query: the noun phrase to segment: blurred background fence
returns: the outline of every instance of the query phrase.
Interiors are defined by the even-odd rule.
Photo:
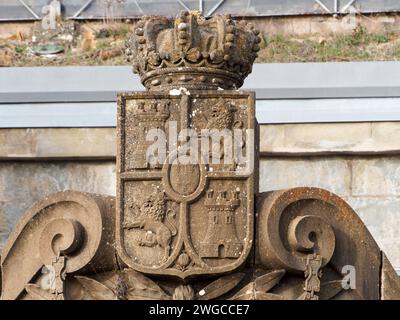
[[[42,8],[54,1],[60,3],[62,17],[69,19],[81,19],[85,20],[110,18],[136,18],[146,15],[161,15],[172,16],[183,10],[198,10],[208,16],[215,14],[229,13],[233,15],[246,17],[253,16],[280,16],[303,15],[336,15],[352,13],[384,13],[400,11],[400,1],[395,0],[278,0],[0,0],[0,21],[39,20],[45,15]]]

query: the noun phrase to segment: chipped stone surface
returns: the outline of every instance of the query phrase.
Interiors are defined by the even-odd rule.
[[[29,208],[37,201],[45,196],[58,191],[73,190],[104,194],[115,195],[115,166],[114,162],[96,162],[91,162],[6,162],[0,163],[0,234],[2,235],[0,243],[3,244],[10,231],[23,214]]]

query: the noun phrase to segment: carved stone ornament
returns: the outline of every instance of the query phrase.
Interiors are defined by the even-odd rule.
[[[202,152],[195,163],[181,163],[178,158],[182,153],[183,148],[178,141],[178,147],[169,145],[162,164],[151,165],[146,156],[147,143],[144,137],[151,128],[161,128],[170,133],[175,125],[178,132],[192,128],[194,135],[211,126],[213,129],[221,123],[224,129],[235,125],[241,133],[249,129],[254,132],[255,123],[254,110],[254,95],[249,93],[240,93],[233,91],[199,91],[191,90],[189,95],[171,96],[167,93],[131,93],[119,95],[118,131],[119,137],[118,157],[117,228],[117,253],[125,264],[135,270],[148,274],[177,276],[182,279],[195,275],[227,273],[243,265],[252,248],[254,217],[254,205],[253,201],[255,175],[232,163],[208,164]],[[214,112],[213,108],[226,108],[228,103],[230,111]],[[195,142],[201,145],[201,139]],[[246,150],[251,154],[255,150]]]
[[[246,76],[251,72],[253,63],[260,48],[259,44],[261,40],[258,35],[260,33],[244,21],[236,22],[229,16],[217,16],[207,19],[197,12],[183,12],[175,19],[171,19],[157,16],[145,17],[139,21],[134,32],[128,40],[126,53],[132,62],[134,72],[140,74],[143,85],[149,90],[160,90],[181,87],[189,89],[237,89],[241,87]]]
[[[326,190],[304,187],[258,194],[258,128],[255,116],[255,93],[237,90],[251,71],[260,40],[257,30],[244,22],[237,22],[227,15],[205,18],[196,12],[184,12],[175,19],[160,17],[143,17],[127,42],[127,53],[148,92],[123,92],[118,96],[117,197],[66,191],[47,196],[30,208],[11,234],[1,254],[1,300],[32,299],[59,300],[63,299],[130,300],[152,299],[167,300],[209,300],[213,299],[254,300],[400,299],[400,280],[393,268],[357,215],[345,201]]]

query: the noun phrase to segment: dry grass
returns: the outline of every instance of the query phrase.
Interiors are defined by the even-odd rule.
[[[377,61],[400,60],[400,33],[369,34],[363,27],[358,27],[352,34],[346,35],[314,36],[305,37],[276,35],[270,36],[264,33],[261,49],[257,62],[262,63],[297,62],[357,61]],[[90,39],[85,39],[85,32],[81,33],[75,46],[66,49],[64,53],[58,54],[51,57],[39,56],[34,54],[29,41],[24,42],[13,40],[0,40],[0,66],[55,66],[78,65],[124,65],[128,64],[124,56],[124,42],[133,25],[121,24],[107,26],[92,33],[93,45]],[[84,41],[85,46],[81,46]]]
[[[379,61],[400,60],[400,33],[373,34],[367,33],[364,28],[358,27],[351,35],[333,35],[325,37],[305,37],[285,36],[277,35],[269,37],[265,35],[262,47],[257,62],[267,63],[278,62],[317,62],[340,61]]]
[[[117,26],[108,26],[96,31],[86,32],[82,32],[76,40],[75,46],[65,46],[65,51],[59,54],[48,56],[40,56],[35,54],[32,49],[32,45],[30,41],[18,41],[14,40],[0,39],[0,66],[57,66],[80,65],[123,65],[127,64],[124,54],[125,47],[124,43],[128,33],[131,31],[131,26],[120,24]],[[82,46],[89,43],[89,45]]]

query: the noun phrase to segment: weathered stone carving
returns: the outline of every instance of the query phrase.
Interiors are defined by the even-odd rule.
[[[136,117],[138,108],[148,110],[156,104],[169,106],[168,113],[163,109],[164,118],[158,117],[159,122],[156,129],[165,128],[167,132],[176,131],[192,130],[197,146],[202,147],[203,129],[228,129],[226,126],[232,123],[240,124],[237,130],[243,133],[239,147],[240,153],[247,138],[246,133],[254,140],[254,95],[233,91],[192,91],[173,96],[166,93],[136,93],[119,95],[119,150],[118,154],[117,231],[118,254],[126,265],[138,271],[150,274],[172,275],[183,279],[193,275],[225,273],[234,270],[242,265],[248,256],[252,247],[254,214],[254,203],[253,198],[256,173],[248,171],[246,167],[237,163],[225,162],[229,154],[233,154],[233,144],[216,157],[219,163],[215,163],[207,157],[213,155],[212,134],[209,138],[211,148],[207,147],[191,153],[195,163],[183,163],[185,140],[179,141],[178,137],[170,138],[161,154],[163,161],[159,166],[131,166],[127,165],[132,157],[131,149],[142,150],[142,140],[138,140],[132,132],[139,128],[141,119]],[[227,115],[219,112],[221,106],[235,111]],[[153,159],[145,155],[144,159],[146,163],[151,163]],[[218,146],[226,144],[226,140],[218,139]],[[251,155],[256,151],[248,149],[247,153]]]
[[[166,286],[163,283],[163,288],[158,284],[142,274],[130,269],[125,269],[117,273],[113,272],[96,276],[96,279],[79,276],[75,276],[75,285],[79,286],[80,290],[75,290],[73,299],[122,300],[147,300],[151,299],[166,300],[206,300],[218,298],[233,289],[241,282],[244,277],[244,273],[236,273],[222,277],[203,287],[199,286],[194,289],[191,285],[177,284],[174,286]]]
[[[258,36],[259,32],[244,21],[236,22],[229,16],[215,16],[208,20],[198,13],[183,12],[175,19],[170,19],[163,17],[145,17],[138,23],[134,33],[128,41],[126,53],[132,62],[134,72],[139,73],[143,84],[147,89],[158,90],[183,87],[189,89],[236,89],[241,87],[246,76],[251,72],[253,63],[258,51],[261,40]]]
[[[176,20],[159,17],[145,17],[139,22],[134,34],[129,38],[127,51],[148,92],[122,93],[118,99],[117,198],[70,191],[50,195],[33,206],[15,228],[1,254],[1,299],[61,299],[138,300],[142,299],[189,300],[229,299],[233,300],[400,299],[400,281],[392,267],[354,211],[339,197],[325,190],[314,188],[297,188],[258,194],[257,141],[258,128],[255,118],[254,93],[236,91],[250,72],[260,41],[257,31],[244,23],[238,23],[225,15],[206,19],[198,13],[182,13]]]
[[[227,191],[222,191],[216,197],[214,194],[214,190],[211,189],[206,192],[206,197],[204,201],[204,205],[208,210],[208,225],[205,237],[200,244],[200,256],[204,258],[220,258],[222,255],[227,258],[239,258],[243,249],[243,244],[238,238],[236,232],[235,219],[235,210],[240,207],[240,201],[239,197],[240,191],[234,191],[232,198],[228,198]],[[224,252],[219,252],[222,247]]]
[[[166,201],[164,192],[156,191],[156,193],[148,197],[141,206],[139,215],[130,222],[128,221],[123,224],[124,229],[129,230],[133,228],[138,228],[143,229],[144,233],[143,238],[138,240],[138,245],[140,246],[153,247],[158,245],[164,250],[164,254],[162,258],[163,262],[167,260],[170,255],[171,243],[172,237],[176,235],[177,231],[175,226],[170,219],[175,216],[175,212],[170,209],[166,210]]]
[[[311,270],[322,270],[322,279],[327,278],[334,280],[339,280],[343,278],[342,271],[344,267],[349,266],[354,267],[355,275],[355,288],[351,290],[344,290],[345,296],[349,298],[376,299],[380,298],[379,285],[380,279],[381,251],[366,228],[353,210],[339,197],[323,189],[311,188],[295,188],[271,193],[259,198],[258,213],[258,239],[257,254],[259,263],[268,268],[284,268],[294,274],[312,274]],[[310,271],[310,256],[315,254],[321,257],[320,267],[314,266]],[[305,289],[309,288],[305,283]]]
[[[114,245],[115,197],[93,195],[70,191],[54,194],[36,203],[25,215],[11,234],[2,252],[1,258],[2,284],[2,299],[11,299],[24,298],[26,294],[38,291],[36,286],[40,284],[49,289],[49,297],[59,299],[64,293],[64,282],[66,275],[78,272],[100,272],[117,267]],[[47,281],[50,276],[51,284]]]

